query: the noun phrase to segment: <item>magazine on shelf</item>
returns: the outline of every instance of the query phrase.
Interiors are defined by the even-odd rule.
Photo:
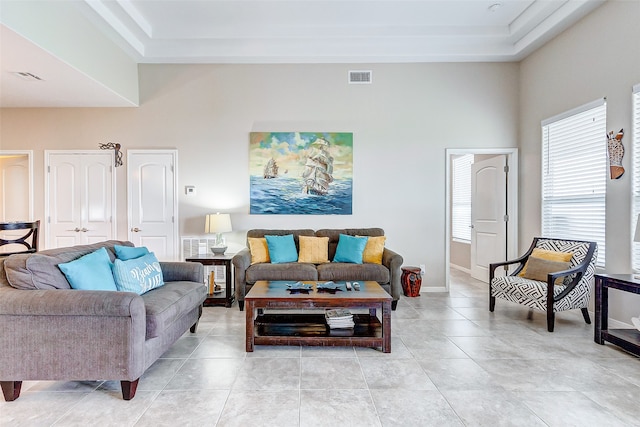
[[[352,314],[349,310],[345,309],[331,309],[325,311],[325,315],[326,321],[330,328],[353,328],[355,325]]]

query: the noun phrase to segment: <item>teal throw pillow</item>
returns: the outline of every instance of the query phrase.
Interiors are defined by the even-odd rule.
[[[293,236],[294,235],[290,234],[281,236],[269,235],[264,236],[267,242],[271,263],[275,264],[278,263],[297,262],[298,258],[298,255]]]
[[[152,252],[137,258],[126,260],[115,259],[113,266],[113,276],[118,291],[133,292],[141,295],[164,284],[161,267],[154,253]]]
[[[127,260],[138,258],[145,255],[149,253],[149,250],[145,247],[133,247],[118,245],[114,245],[115,254],[118,259],[126,261]]]
[[[368,238],[369,237],[356,237],[343,234],[340,234],[338,243],[333,261],[334,262],[339,262],[361,264],[363,263],[363,254]]]
[[[107,250],[104,247],[97,250],[70,262],[58,264],[58,266],[70,283],[71,288],[79,290],[100,290],[117,291],[111,269],[112,264]]]

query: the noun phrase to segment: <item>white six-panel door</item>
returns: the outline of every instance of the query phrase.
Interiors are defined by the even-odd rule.
[[[177,191],[177,150],[127,150],[128,224],[128,239],[137,246],[146,246],[160,260],[168,261],[177,260],[179,256],[178,245],[178,214]]]
[[[45,248],[63,247],[91,243],[112,239],[116,236],[114,153],[110,151],[91,150],[87,151],[45,151],[45,173],[46,181],[45,208],[46,228]]]

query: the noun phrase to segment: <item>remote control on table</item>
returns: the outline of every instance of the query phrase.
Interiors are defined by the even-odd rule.
[[[360,284],[358,282],[354,282],[353,285],[353,289],[357,291],[361,290],[360,289]]]
[[[346,282],[346,285],[347,291],[351,291],[352,290],[352,286],[351,282]]]

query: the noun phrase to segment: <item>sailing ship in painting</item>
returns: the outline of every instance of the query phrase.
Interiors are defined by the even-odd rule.
[[[333,180],[333,159],[329,152],[329,142],[322,138],[318,138],[311,144],[312,150],[306,161],[302,175],[303,179],[303,193],[317,195],[326,195],[329,189],[329,185]]]
[[[277,178],[278,176],[278,171],[279,169],[277,164],[273,158],[271,158],[267,163],[264,168],[263,177],[264,179],[268,179]]]

